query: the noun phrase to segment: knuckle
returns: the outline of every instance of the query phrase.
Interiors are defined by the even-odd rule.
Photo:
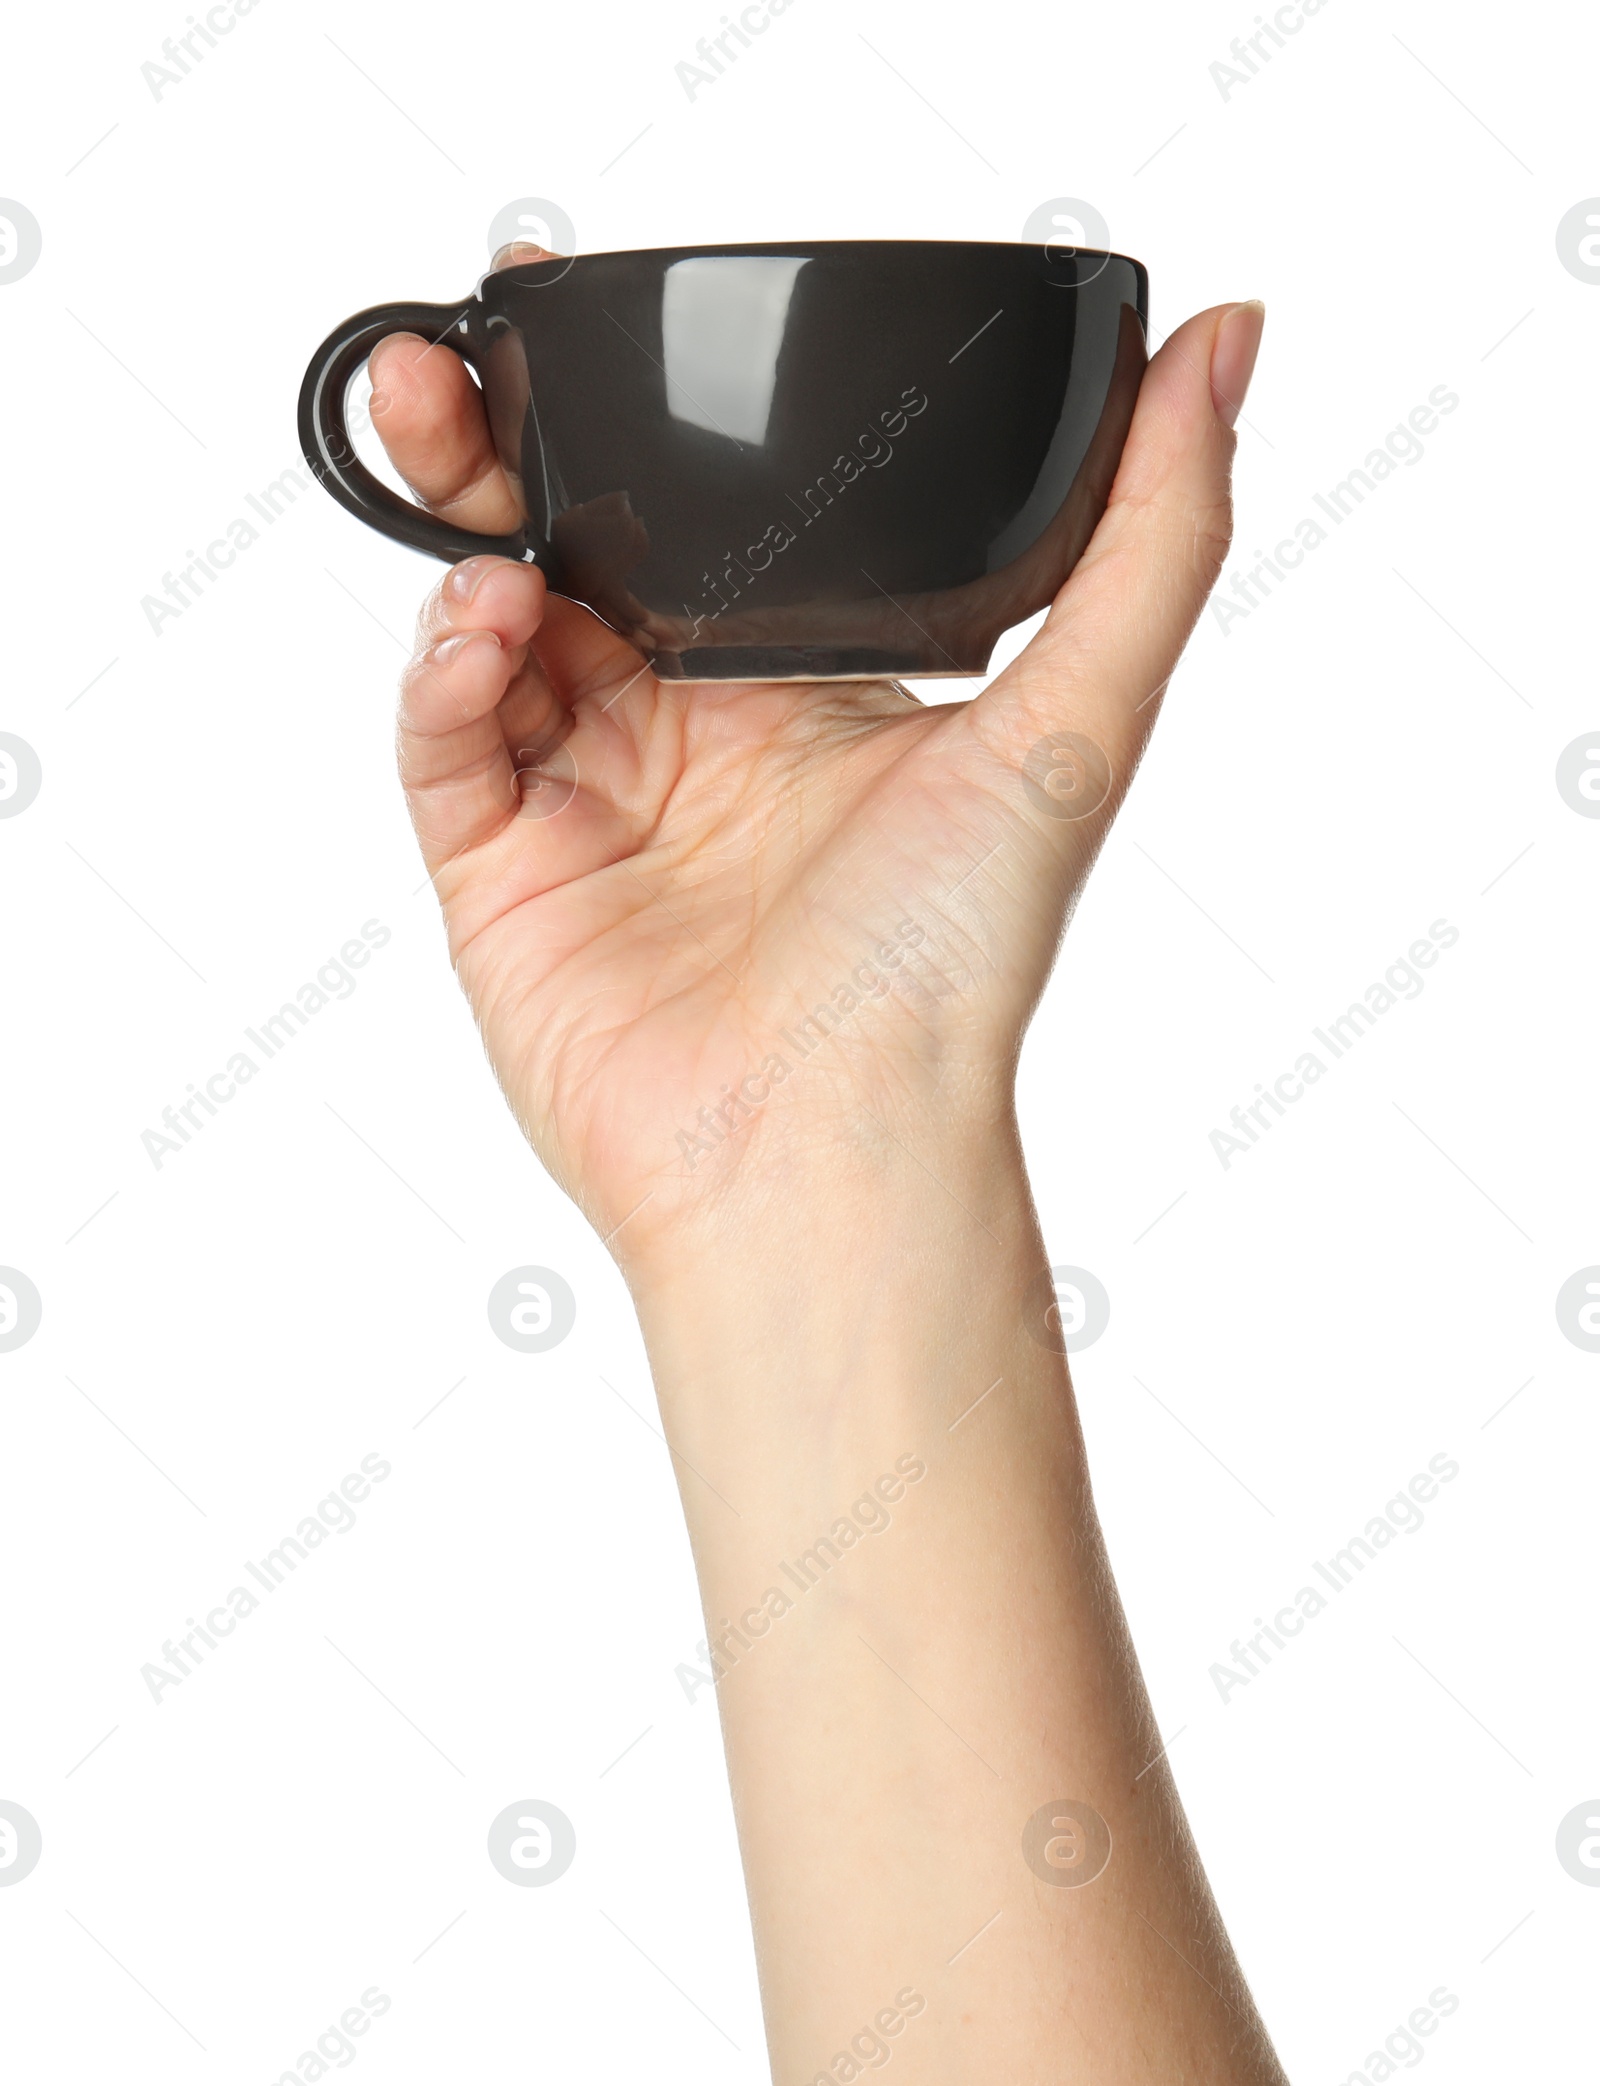
[[[449,477],[439,481],[429,503],[437,514],[448,516],[453,510],[476,503],[479,495],[489,490],[499,471],[499,465],[494,457],[473,456],[458,459],[455,471]]]
[[[1196,576],[1209,588],[1220,572],[1232,541],[1234,520],[1231,494],[1224,489],[1211,499],[1197,503],[1189,515],[1189,545],[1191,564]]]

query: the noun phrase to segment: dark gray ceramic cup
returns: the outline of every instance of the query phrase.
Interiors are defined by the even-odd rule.
[[[311,360],[299,402],[300,444],[313,471],[334,498],[375,529],[450,562],[484,551],[539,565],[555,589],[588,605],[672,680],[832,679],[983,674],[998,635],[1048,604],[1083,551],[1108,498],[1146,358],[1147,273],[1128,257],[1038,245],[912,241],[833,241],[642,250],[527,262],[492,271],[460,306],[396,302],[358,314],[336,329]],[[429,515],[390,492],[356,457],[344,418],[347,385],[378,341],[394,331],[417,332],[460,353],[480,379],[499,457],[523,507],[523,528],[507,537],[481,536]]]

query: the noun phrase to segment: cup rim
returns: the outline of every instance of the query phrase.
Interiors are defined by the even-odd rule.
[[[492,264],[479,279],[480,285],[559,262],[567,270],[588,259],[659,258],[667,255],[688,258],[811,256],[817,252],[877,249],[901,251],[939,249],[949,252],[1002,251],[1015,254],[1036,252],[1050,245],[1050,241],[962,240],[908,237],[904,238],[863,238],[795,239],[746,242],[711,242],[629,248],[584,250],[572,255],[547,255],[543,260],[521,260],[496,269]],[[1112,249],[1077,247],[1073,251],[1091,259],[1121,261],[1146,273],[1145,265],[1134,256]]]

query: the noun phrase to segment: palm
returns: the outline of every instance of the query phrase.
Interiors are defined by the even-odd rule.
[[[965,703],[925,710],[890,684],[673,687],[638,674],[637,656],[619,642],[610,669],[571,708],[567,738],[535,767],[523,755],[521,808],[448,864],[440,879],[459,970],[512,1104],[545,1160],[608,1235],[625,1222],[643,1232],[793,1135],[890,1127],[909,1084],[937,1078],[950,1057],[983,1063],[1025,1009],[1054,937],[1055,893],[1044,894],[1029,941],[1037,961],[992,977],[989,952],[1016,929],[995,915],[1029,834],[1016,773],[977,742]],[[545,654],[546,671],[559,691],[559,643]]]

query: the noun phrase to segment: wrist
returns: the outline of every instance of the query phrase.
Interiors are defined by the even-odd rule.
[[[1036,1360],[1043,1354],[1026,1329],[1027,1294],[1046,1261],[1016,1134],[1010,1119],[969,1137],[951,1133],[921,1150],[889,1133],[808,1154],[806,1169],[746,1174],[698,1203],[675,1224],[651,1229],[623,1259],[665,1413],[704,1424],[733,1406],[793,1435],[846,1440],[863,1425],[895,1412],[912,1422],[935,1391],[944,1400],[972,1374],[990,1369],[974,1396],[1001,1371],[1020,1338]]]
[[[637,1221],[620,1228],[612,1247],[642,1311],[668,1306],[686,1290],[721,1290],[732,1271],[747,1285],[792,1287],[797,1275],[797,1255],[821,1266],[851,1262],[854,1247],[876,1239],[966,1229],[992,1249],[1015,1231],[1019,1212],[1031,1213],[1024,1165],[1010,1097],[964,1114],[949,1109],[919,1117],[876,1096],[861,1104],[842,1096],[837,1107],[739,1125],[720,1146],[659,1179]]]

